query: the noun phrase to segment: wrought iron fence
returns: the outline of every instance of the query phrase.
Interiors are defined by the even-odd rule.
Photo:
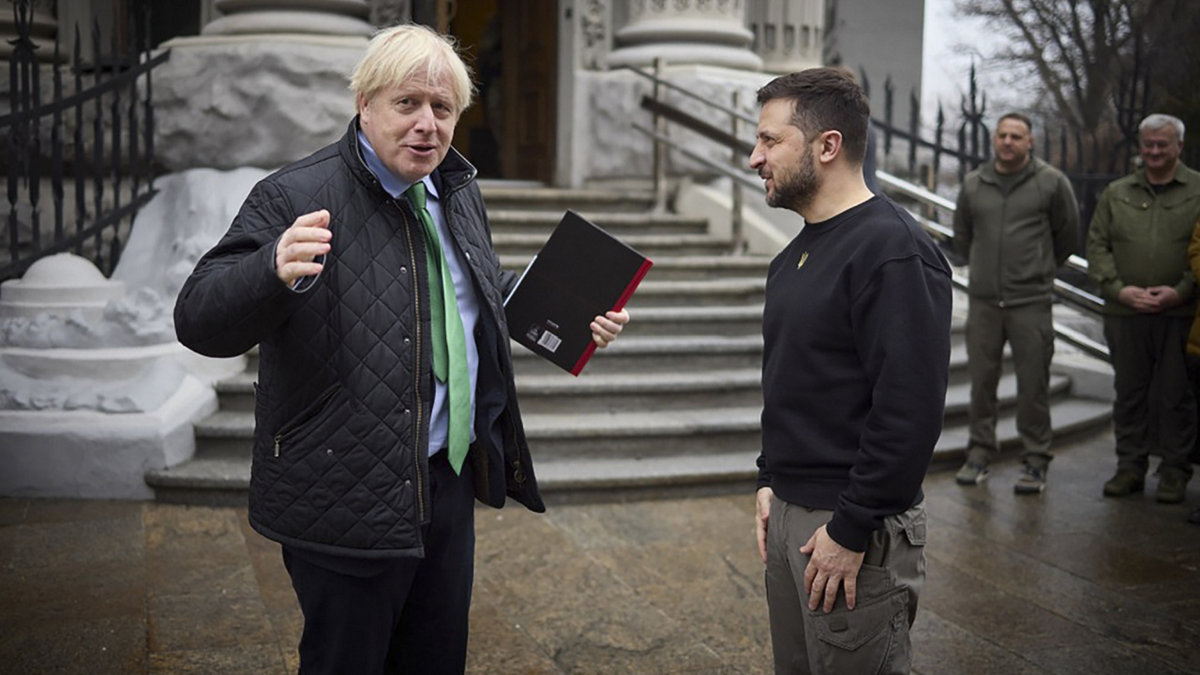
[[[991,131],[984,120],[987,113],[987,96],[978,88],[973,67],[969,76],[968,92],[960,104],[958,128],[948,128],[945,111],[939,103],[933,122],[932,138],[922,137],[921,123],[924,118],[920,100],[916,93],[910,93],[908,123],[904,129],[896,123],[896,93],[889,77],[884,83],[884,104],[882,117],[877,116],[871,121],[882,139],[880,156],[894,163],[886,168],[936,193],[944,176],[943,165],[953,161],[958,186],[968,171],[991,159]],[[1078,201],[1085,230],[1102,191],[1108,184],[1132,170],[1138,154],[1138,124],[1150,112],[1147,101],[1130,96],[1123,98],[1119,105],[1117,137],[1106,144],[1096,135],[1086,137],[1065,127],[1038,129],[1035,150],[1043,160],[1060,169],[1070,179]],[[1183,162],[1194,167],[1200,165],[1200,144],[1194,147],[1184,146]],[[893,148],[903,146],[904,153],[898,167]],[[869,94],[869,81],[865,73],[860,73],[860,81]]]
[[[0,259],[0,280],[20,276],[36,260],[55,253],[72,252],[90,258],[107,275],[115,268],[136,212],[154,196],[154,112],[151,102],[153,69],[169,59],[169,52],[152,55],[150,42],[149,2],[135,0],[130,7],[127,48],[119,49],[117,31],[112,31],[110,50],[104,54],[98,22],[92,26],[92,53],[86,66],[78,26],[74,31],[74,46],[68,61],[60,51],[60,39],[55,40],[53,59],[40,65],[32,35],[32,0],[14,0],[16,38],[9,63],[9,110],[0,117],[0,135],[5,145],[1,155],[7,186],[6,240],[0,246],[8,254]],[[51,79],[49,101],[43,102],[42,79],[48,70]],[[72,81],[68,95],[64,79]],[[42,194],[49,187],[48,201]]]

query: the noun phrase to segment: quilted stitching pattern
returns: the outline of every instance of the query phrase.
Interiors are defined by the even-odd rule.
[[[420,545],[414,472],[419,471],[412,448],[425,442],[414,427],[418,402],[413,390],[417,358],[415,332],[417,303],[413,303],[412,264],[407,219],[399,208],[341,169],[341,156],[331,155],[318,161],[296,167],[270,179],[294,216],[323,208],[330,209],[333,251],[326,257],[324,271],[288,320],[288,325],[261,344],[260,379],[270,373],[277,381],[265,382],[263,388],[276,398],[257,422],[262,429],[287,429],[288,421],[279,411],[302,411],[331,382],[338,382],[345,394],[311,417],[319,423],[297,429],[280,447],[279,457],[274,456],[275,438],[259,435],[252,489],[253,517],[269,531],[306,541],[355,549],[409,549]]]
[[[249,515],[256,529],[279,541],[312,543],[370,555],[411,551],[422,547],[419,485],[428,482],[423,450],[427,442],[427,420],[432,399],[428,346],[422,341],[429,323],[424,243],[411,210],[390,198],[357,160],[353,125],[342,141],[271,175],[256,186],[223,240],[202,259],[180,293],[175,324],[182,343],[208,355],[237,355],[259,343],[260,363]],[[443,192],[444,213],[458,245],[466,252],[491,324],[506,336],[499,268],[478,190],[461,171]],[[274,244],[297,216],[323,208],[331,212],[332,248],[322,273],[300,294],[281,287],[273,271]],[[541,511],[516,402],[508,340],[497,340],[509,407],[504,438],[509,493]],[[514,486],[512,475],[518,470],[529,479]]]

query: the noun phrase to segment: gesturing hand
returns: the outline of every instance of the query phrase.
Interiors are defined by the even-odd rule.
[[[323,209],[299,216],[280,238],[277,244],[275,255],[275,267],[278,278],[286,285],[290,286],[301,277],[319,274],[323,268],[322,264],[312,261],[318,256],[328,253],[331,249],[330,242],[332,235],[329,229],[330,213]]]
[[[811,556],[804,573],[804,590],[809,596],[809,609],[815,611],[824,598],[824,610],[827,614],[833,610],[839,586],[844,585],[847,609],[852,610],[856,603],[856,586],[857,576],[865,554],[852,551],[841,546],[827,534],[826,526],[822,525],[800,549],[800,553]]]

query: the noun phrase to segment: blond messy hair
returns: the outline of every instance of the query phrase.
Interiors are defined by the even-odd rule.
[[[454,96],[458,116],[471,105],[474,93],[470,70],[458,54],[453,38],[442,35],[424,25],[404,24],[381,30],[372,37],[361,60],[352,74],[350,88],[354,93],[356,110],[362,101],[368,101],[385,88],[417,78],[430,82],[438,82],[448,75]]]

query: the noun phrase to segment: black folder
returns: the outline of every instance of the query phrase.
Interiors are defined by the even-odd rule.
[[[643,255],[573,211],[568,210],[558,224],[545,245],[529,264],[505,302],[509,332],[513,339],[573,375],[579,374],[596,348],[590,327],[593,318],[608,311],[618,311],[623,308],[653,263]]]

